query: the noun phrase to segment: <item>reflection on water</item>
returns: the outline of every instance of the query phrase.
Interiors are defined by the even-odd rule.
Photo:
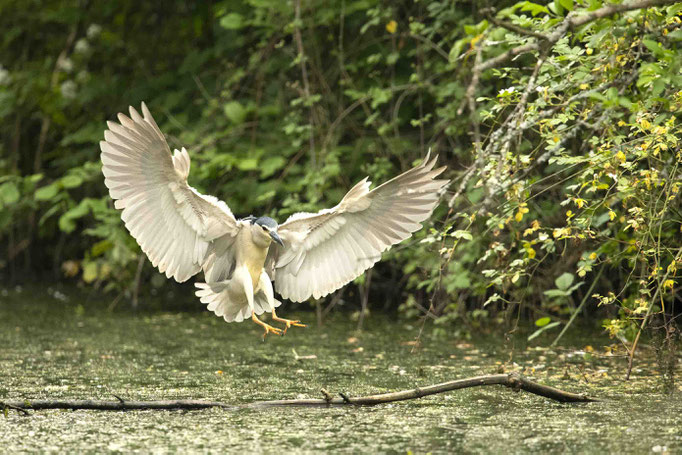
[[[236,403],[280,398],[321,397],[320,388],[355,395],[383,392],[501,371],[520,371],[544,383],[606,399],[602,403],[566,405],[499,387],[469,389],[427,398],[369,408],[171,411],[104,412],[90,411],[40,411],[26,417],[12,413],[0,420],[0,436],[8,451],[121,450],[244,450],[265,452],[331,450],[359,452],[524,452],[528,451],[613,452],[682,451],[682,403],[678,394],[662,395],[655,366],[640,362],[631,382],[622,382],[624,360],[603,347],[611,342],[606,338],[588,339],[552,350],[541,347],[550,342],[541,338],[532,347],[512,349],[498,337],[475,341],[423,339],[425,345],[415,354],[411,353],[418,327],[377,315],[365,320],[365,331],[357,333],[344,314],[338,314],[322,328],[316,328],[313,314],[295,315],[314,324],[306,329],[291,329],[286,337],[260,340],[261,329],[250,323],[228,324],[206,312],[193,314],[145,313],[111,313],[103,310],[105,305],[78,305],[60,295],[9,292],[0,297],[0,398],[21,399],[39,398],[112,399],[114,394],[127,399],[210,399]]]

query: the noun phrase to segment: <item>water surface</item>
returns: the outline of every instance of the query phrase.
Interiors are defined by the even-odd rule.
[[[663,394],[655,363],[639,362],[631,381],[622,381],[625,359],[612,354],[608,338],[578,338],[558,349],[546,349],[552,338],[539,338],[532,346],[507,342],[500,335],[475,340],[433,339],[427,325],[420,350],[413,354],[413,341],[420,328],[415,324],[375,315],[365,320],[364,331],[358,333],[346,313],[337,314],[317,328],[312,313],[296,314],[311,325],[305,329],[291,328],[286,337],[261,340],[261,329],[250,322],[227,324],[209,313],[106,312],[107,302],[80,304],[77,298],[52,293],[3,291],[0,300],[0,399],[26,399],[51,398],[112,400],[115,394],[125,399],[206,399],[237,403],[286,398],[321,397],[320,388],[355,395],[392,391],[482,374],[517,371],[543,383],[603,398],[601,403],[567,405],[500,387],[473,388],[416,400],[365,408],[169,411],[39,411],[26,418],[13,412],[0,420],[0,437],[7,451],[199,451],[300,452],[325,451],[398,453],[415,452],[507,453],[558,451],[592,453],[615,452],[682,452],[682,403],[678,393]]]

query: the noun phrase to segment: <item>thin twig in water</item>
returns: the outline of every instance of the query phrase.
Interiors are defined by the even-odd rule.
[[[9,409],[14,410],[21,413],[26,416],[30,415],[30,413],[25,409],[23,407],[12,404],[0,402],[0,407],[1,407],[5,410]]]
[[[584,306],[591,295],[594,288],[596,284],[600,278],[606,266],[602,266],[599,271],[597,275],[593,280],[589,288],[578,307],[573,313],[571,317],[562,330],[556,338],[550,345],[552,347],[556,345],[571,325]]]

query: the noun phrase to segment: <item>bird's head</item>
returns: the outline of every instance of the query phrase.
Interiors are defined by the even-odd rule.
[[[261,239],[265,240],[268,244],[273,240],[281,246],[285,246],[277,232],[278,224],[275,220],[269,217],[258,217],[260,218],[251,217],[250,221],[252,222],[253,229]]]

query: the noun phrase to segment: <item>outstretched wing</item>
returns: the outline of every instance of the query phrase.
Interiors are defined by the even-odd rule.
[[[184,148],[171,154],[168,144],[146,106],[142,102],[142,116],[131,106],[129,116],[118,114],[119,123],[107,122],[108,128],[104,133],[105,140],[100,142],[101,156],[106,184],[117,209],[123,209],[122,218],[125,225],[154,265],[168,277],[183,282],[198,272],[206,259],[210,242],[221,237],[233,238],[239,230],[239,224],[226,204],[214,197],[202,195],[187,184],[190,162],[189,155]]]
[[[430,160],[428,155],[421,164],[370,191],[370,183],[366,178],[354,186],[336,207],[323,210],[315,214],[309,213],[294,214],[277,229],[286,246],[275,248],[271,258],[269,274],[274,278],[276,291],[284,297],[296,302],[302,302],[311,297],[319,298],[333,292],[357,277],[379,260],[383,251],[408,238],[422,227],[421,223],[430,216],[439,199],[439,192],[449,181],[435,179],[446,167],[433,170],[437,157]]]

